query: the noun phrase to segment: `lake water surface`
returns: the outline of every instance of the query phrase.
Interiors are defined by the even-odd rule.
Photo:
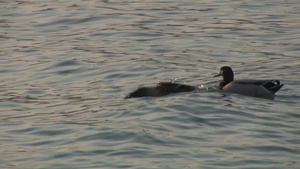
[[[249,0],[235,1],[209,0],[142,0],[107,0],[49,0],[45,1],[5,0],[0,2],[0,76],[0,169],[96,169],[100,168],[167,169],[197,169],[244,168],[295,169],[300,167],[300,5],[299,0]],[[214,88],[220,79],[212,78],[224,64],[233,67],[236,79],[278,79],[285,85],[272,100],[222,92]],[[155,98],[123,99],[127,94],[141,86],[151,86],[163,81],[172,81],[205,87],[197,91],[186,93],[181,93]]]

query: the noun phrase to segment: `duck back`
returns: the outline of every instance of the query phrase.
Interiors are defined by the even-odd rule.
[[[185,92],[189,92],[195,90],[196,88],[197,87],[183,84],[181,84],[169,82],[160,82],[162,83],[158,83],[156,86],[148,87],[141,87],[139,88],[135,91],[126,96],[125,98],[145,97],[155,97],[164,96],[172,93]]]

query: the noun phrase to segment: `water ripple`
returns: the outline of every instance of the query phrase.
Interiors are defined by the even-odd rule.
[[[123,168],[291,168],[298,168],[300,139],[299,112],[299,47],[300,41],[299,6],[296,1],[209,1],[129,1],[37,1],[12,1],[1,2],[0,23],[1,55],[0,106],[0,168]],[[265,99],[221,92],[215,88],[219,81],[211,77],[224,65],[230,65],[234,70],[236,79],[262,79],[277,78],[285,85],[273,99]],[[157,98],[124,99],[125,95],[141,86],[150,86],[162,81],[171,81],[199,86],[199,90],[187,93],[179,93]]]

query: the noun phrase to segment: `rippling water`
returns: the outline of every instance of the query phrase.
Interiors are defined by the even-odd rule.
[[[125,1],[109,0],[37,1],[9,0],[0,2],[1,77],[0,84],[0,168],[14,169],[35,168],[45,169],[104,168],[223,168],[299,168],[300,150],[300,79],[300,5],[298,0],[228,1],[165,0]],[[224,65],[229,65],[234,69],[237,79],[250,78],[262,79],[278,78],[285,85],[273,100],[223,93],[210,87],[216,85],[219,79],[211,78]],[[158,98],[122,99],[125,95],[134,90],[139,86],[150,86],[162,81],[174,81],[182,83],[207,86],[207,89],[186,93],[180,93]]]

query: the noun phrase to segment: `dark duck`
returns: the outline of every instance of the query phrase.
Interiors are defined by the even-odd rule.
[[[156,85],[151,87],[141,87],[139,88],[135,91],[126,96],[125,98],[129,98],[146,97],[156,97],[163,96],[174,93],[185,92],[189,92],[197,89],[195,88],[197,87],[188,85],[175,83],[171,82],[161,82]]]

